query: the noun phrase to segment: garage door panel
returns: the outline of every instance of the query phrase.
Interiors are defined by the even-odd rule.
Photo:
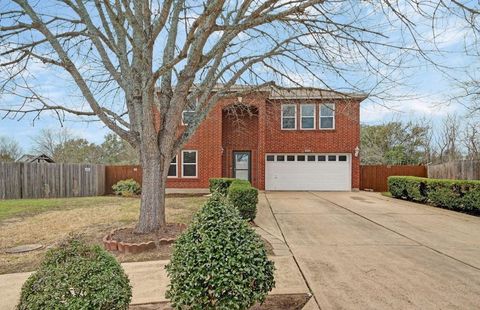
[[[351,190],[351,168],[349,154],[346,161],[266,161],[266,190],[307,190],[330,191],[347,191]],[[286,158],[288,154],[277,154]],[[321,154],[326,156],[331,155],[341,155],[339,154]],[[311,154],[303,154],[306,155],[313,155]]]

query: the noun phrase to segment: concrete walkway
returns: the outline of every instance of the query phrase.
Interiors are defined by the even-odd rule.
[[[355,192],[339,193],[301,192],[267,192],[266,196],[283,235],[315,297],[315,301],[322,310],[327,309],[478,309],[480,302],[480,227],[480,218],[418,204],[387,198],[375,193]]]
[[[148,262],[124,263],[122,265],[130,280],[133,296],[131,305],[138,304],[153,303],[166,301],[165,296],[168,280],[164,267],[169,261],[152,261]],[[291,256],[284,256],[280,257],[269,257],[274,261],[276,269],[275,276],[276,282],[276,286],[270,294],[309,294],[309,291],[296,264]],[[0,310],[4,309],[9,310],[14,309],[19,299],[21,287],[31,273],[17,273],[11,274],[0,275]],[[307,308],[313,310],[316,308]]]

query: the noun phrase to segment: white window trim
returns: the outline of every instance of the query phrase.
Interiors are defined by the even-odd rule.
[[[182,178],[198,178],[198,160],[199,162],[198,155],[198,151],[196,150],[182,150],[181,155],[182,153],[181,159],[182,157],[182,161],[181,170]],[[196,161],[195,164],[191,163],[184,163],[184,153],[186,152],[194,152],[195,154]],[[195,165],[195,176],[184,176],[184,165]]]
[[[183,110],[182,112],[181,125],[184,126],[188,126],[188,124],[184,123],[184,114],[187,112],[194,112],[197,110]],[[199,102],[198,103],[198,98],[196,98],[195,101],[195,107],[198,108]]]
[[[168,176],[167,174],[167,178],[178,178],[178,171],[179,161],[178,161],[179,159],[177,154],[174,158],[177,159],[174,161],[176,161],[174,165],[175,165],[175,175],[173,176]],[[172,163],[169,164],[172,165]],[[170,166],[169,167],[170,169]]]
[[[281,129],[284,130],[296,130],[297,128],[297,105],[295,104],[282,104],[281,107]],[[284,115],[283,117],[284,105],[285,107],[289,106],[293,106],[294,107],[295,115],[293,116],[294,120],[294,128],[284,128],[283,125],[283,121]],[[287,118],[292,118],[292,116],[287,116]]]
[[[181,122],[182,126],[188,126],[188,124],[186,123],[184,123],[184,114],[188,112],[196,112],[193,110],[184,110],[183,112],[182,110],[182,115]]]
[[[334,103],[320,103],[318,109],[319,107],[319,120],[318,124],[319,130],[335,130],[336,126],[336,120],[335,122],[336,116],[336,104]],[[333,105],[333,120],[332,124],[332,128],[322,128],[321,125],[321,119],[324,118],[328,118],[332,117],[332,116],[322,116],[321,113],[321,109],[322,105],[329,105],[329,104]]]
[[[316,109],[316,105],[314,104],[300,104],[300,129],[305,130],[315,130],[316,128]],[[304,117],[307,118],[312,118],[312,116],[303,116],[302,113],[302,106],[313,106],[313,112],[314,110],[313,117],[313,127],[311,128],[303,128],[302,124],[302,120]]]

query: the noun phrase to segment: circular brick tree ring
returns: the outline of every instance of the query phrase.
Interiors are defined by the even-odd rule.
[[[133,228],[120,228],[113,230],[103,238],[103,243],[106,250],[111,251],[117,251],[120,253],[130,253],[134,254],[157,248],[158,246],[172,243],[176,240],[177,236],[162,237],[162,235],[154,240],[150,240],[139,242],[130,242],[119,240],[114,236],[124,230],[130,230]],[[171,223],[167,224],[169,228],[173,228],[178,231],[182,231],[186,229],[186,225],[178,223]]]

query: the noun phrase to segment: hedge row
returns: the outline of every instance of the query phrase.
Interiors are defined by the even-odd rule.
[[[392,176],[388,178],[388,188],[393,197],[405,199],[425,203],[429,203],[437,207],[476,213],[480,211],[480,181],[460,180],[432,179],[416,177],[396,176]]]
[[[230,203],[236,208],[237,208],[242,218],[251,221],[255,219],[257,210],[258,196],[258,191],[256,188],[252,187],[249,181],[230,178],[213,178],[209,180],[210,193],[218,193],[227,198]]]

